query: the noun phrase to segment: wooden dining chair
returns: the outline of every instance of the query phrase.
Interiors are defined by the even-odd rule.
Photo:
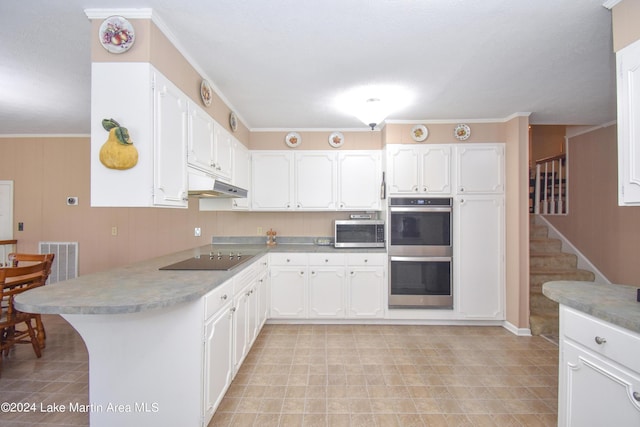
[[[15,310],[13,303],[14,297],[21,293],[44,285],[46,268],[50,268],[47,261],[23,267],[5,267],[0,269],[0,353],[3,357],[17,343],[30,343],[37,357],[40,358],[42,354],[40,345],[36,336],[35,329],[32,324],[33,315]],[[1,370],[1,356],[0,358],[0,372]]]
[[[55,253],[43,254],[37,254],[13,252],[8,255],[8,259],[11,260],[13,267],[23,266],[28,263],[39,262],[48,262],[48,268],[45,268],[44,284],[45,284],[51,272],[51,266],[55,258]],[[31,316],[33,321],[35,321],[35,325],[37,336],[41,349],[44,349],[46,345],[46,334],[41,314],[32,314]]]

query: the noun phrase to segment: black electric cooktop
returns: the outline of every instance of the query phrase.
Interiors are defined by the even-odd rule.
[[[247,261],[252,258],[252,255],[242,255],[238,253],[227,254],[217,253],[211,253],[189,258],[167,266],[161,267],[160,270],[229,270]]]

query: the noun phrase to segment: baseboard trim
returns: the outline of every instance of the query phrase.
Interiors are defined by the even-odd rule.
[[[530,328],[519,328],[514,325],[508,321],[505,320],[502,325],[502,326],[510,332],[517,336],[524,336],[522,337],[532,336]]]

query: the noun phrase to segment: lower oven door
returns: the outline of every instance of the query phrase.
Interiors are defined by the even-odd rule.
[[[419,308],[453,308],[452,277],[452,257],[416,257],[390,256],[389,292],[389,308],[395,307],[406,308],[410,307]]]

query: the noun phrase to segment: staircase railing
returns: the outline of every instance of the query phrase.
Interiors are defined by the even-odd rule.
[[[568,206],[568,177],[566,163],[566,154],[561,154],[536,161],[534,174],[532,180],[531,186],[534,192],[533,209],[534,213],[547,215],[552,214],[566,214]]]

